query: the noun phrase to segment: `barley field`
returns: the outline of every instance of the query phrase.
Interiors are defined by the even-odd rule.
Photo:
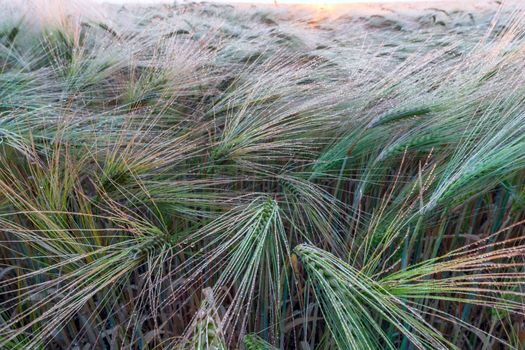
[[[0,0],[0,345],[0,349],[70,349],[297,350],[440,349],[525,349],[525,17],[517,2],[466,2],[464,6],[443,4],[346,6],[280,6],[179,3],[145,6],[91,4],[86,1],[33,0],[17,1]]]

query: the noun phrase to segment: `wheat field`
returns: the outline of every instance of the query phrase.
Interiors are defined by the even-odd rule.
[[[353,350],[382,349],[525,349],[525,18],[517,6],[492,3],[468,10],[439,7],[353,7],[261,6],[194,3],[147,6],[94,5],[84,1],[1,1],[0,23],[0,349],[246,349]]]

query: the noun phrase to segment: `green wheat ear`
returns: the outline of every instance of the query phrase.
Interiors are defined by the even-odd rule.
[[[412,342],[417,348],[432,349],[455,348],[444,337],[421,318],[418,312],[390,293],[381,285],[353,267],[335,256],[321,249],[308,245],[303,244],[295,247],[294,251],[299,257],[308,276],[307,280],[320,304],[322,312],[334,339],[340,349],[395,349],[396,345],[391,336],[385,332],[384,322],[395,328]]]
[[[226,344],[221,327],[221,321],[217,311],[214,298],[213,293],[211,288],[205,288],[202,293],[203,297],[200,308],[197,313],[196,320],[193,330],[193,337],[186,349],[190,350],[227,350]]]
[[[407,108],[403,108],[390,112],[384,114],[379,116],[369,127],[375,127],[401,121],[426,115],[438,109],[435,105],[420,105],[413,107]]]
[[[269,343],[260,337],[255,334],[249,334],[245,336],[243,340],[244,344],[246,350],[277,350],[277,348],[273,346]]]

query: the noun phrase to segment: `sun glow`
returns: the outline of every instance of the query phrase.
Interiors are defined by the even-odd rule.
[[[403,3],[424,2],[429,0],[319,0],[321,1],[315,0],[281,0],[276,2],[279,4],[328,4],[361,4],[366,5],[371,4],[394,3]]]
[[[429,2],[429,0],[252,0],[254,1],[246,0],[206,0],[211,2],[232,3],[243,3],[266,4],[291,4],[314,5],[361,4],[365,5],[370,4],[395,3],[414,3]],[[166,3],[173,2],[170,0],[93,0],[101,3],[108,2],[106,3],[131,4],[143,4]],[[440,0],[441,2],[445,1],[452,2],[456,0]],[[189,1],[191,0],[183,0],[182,2]]]

